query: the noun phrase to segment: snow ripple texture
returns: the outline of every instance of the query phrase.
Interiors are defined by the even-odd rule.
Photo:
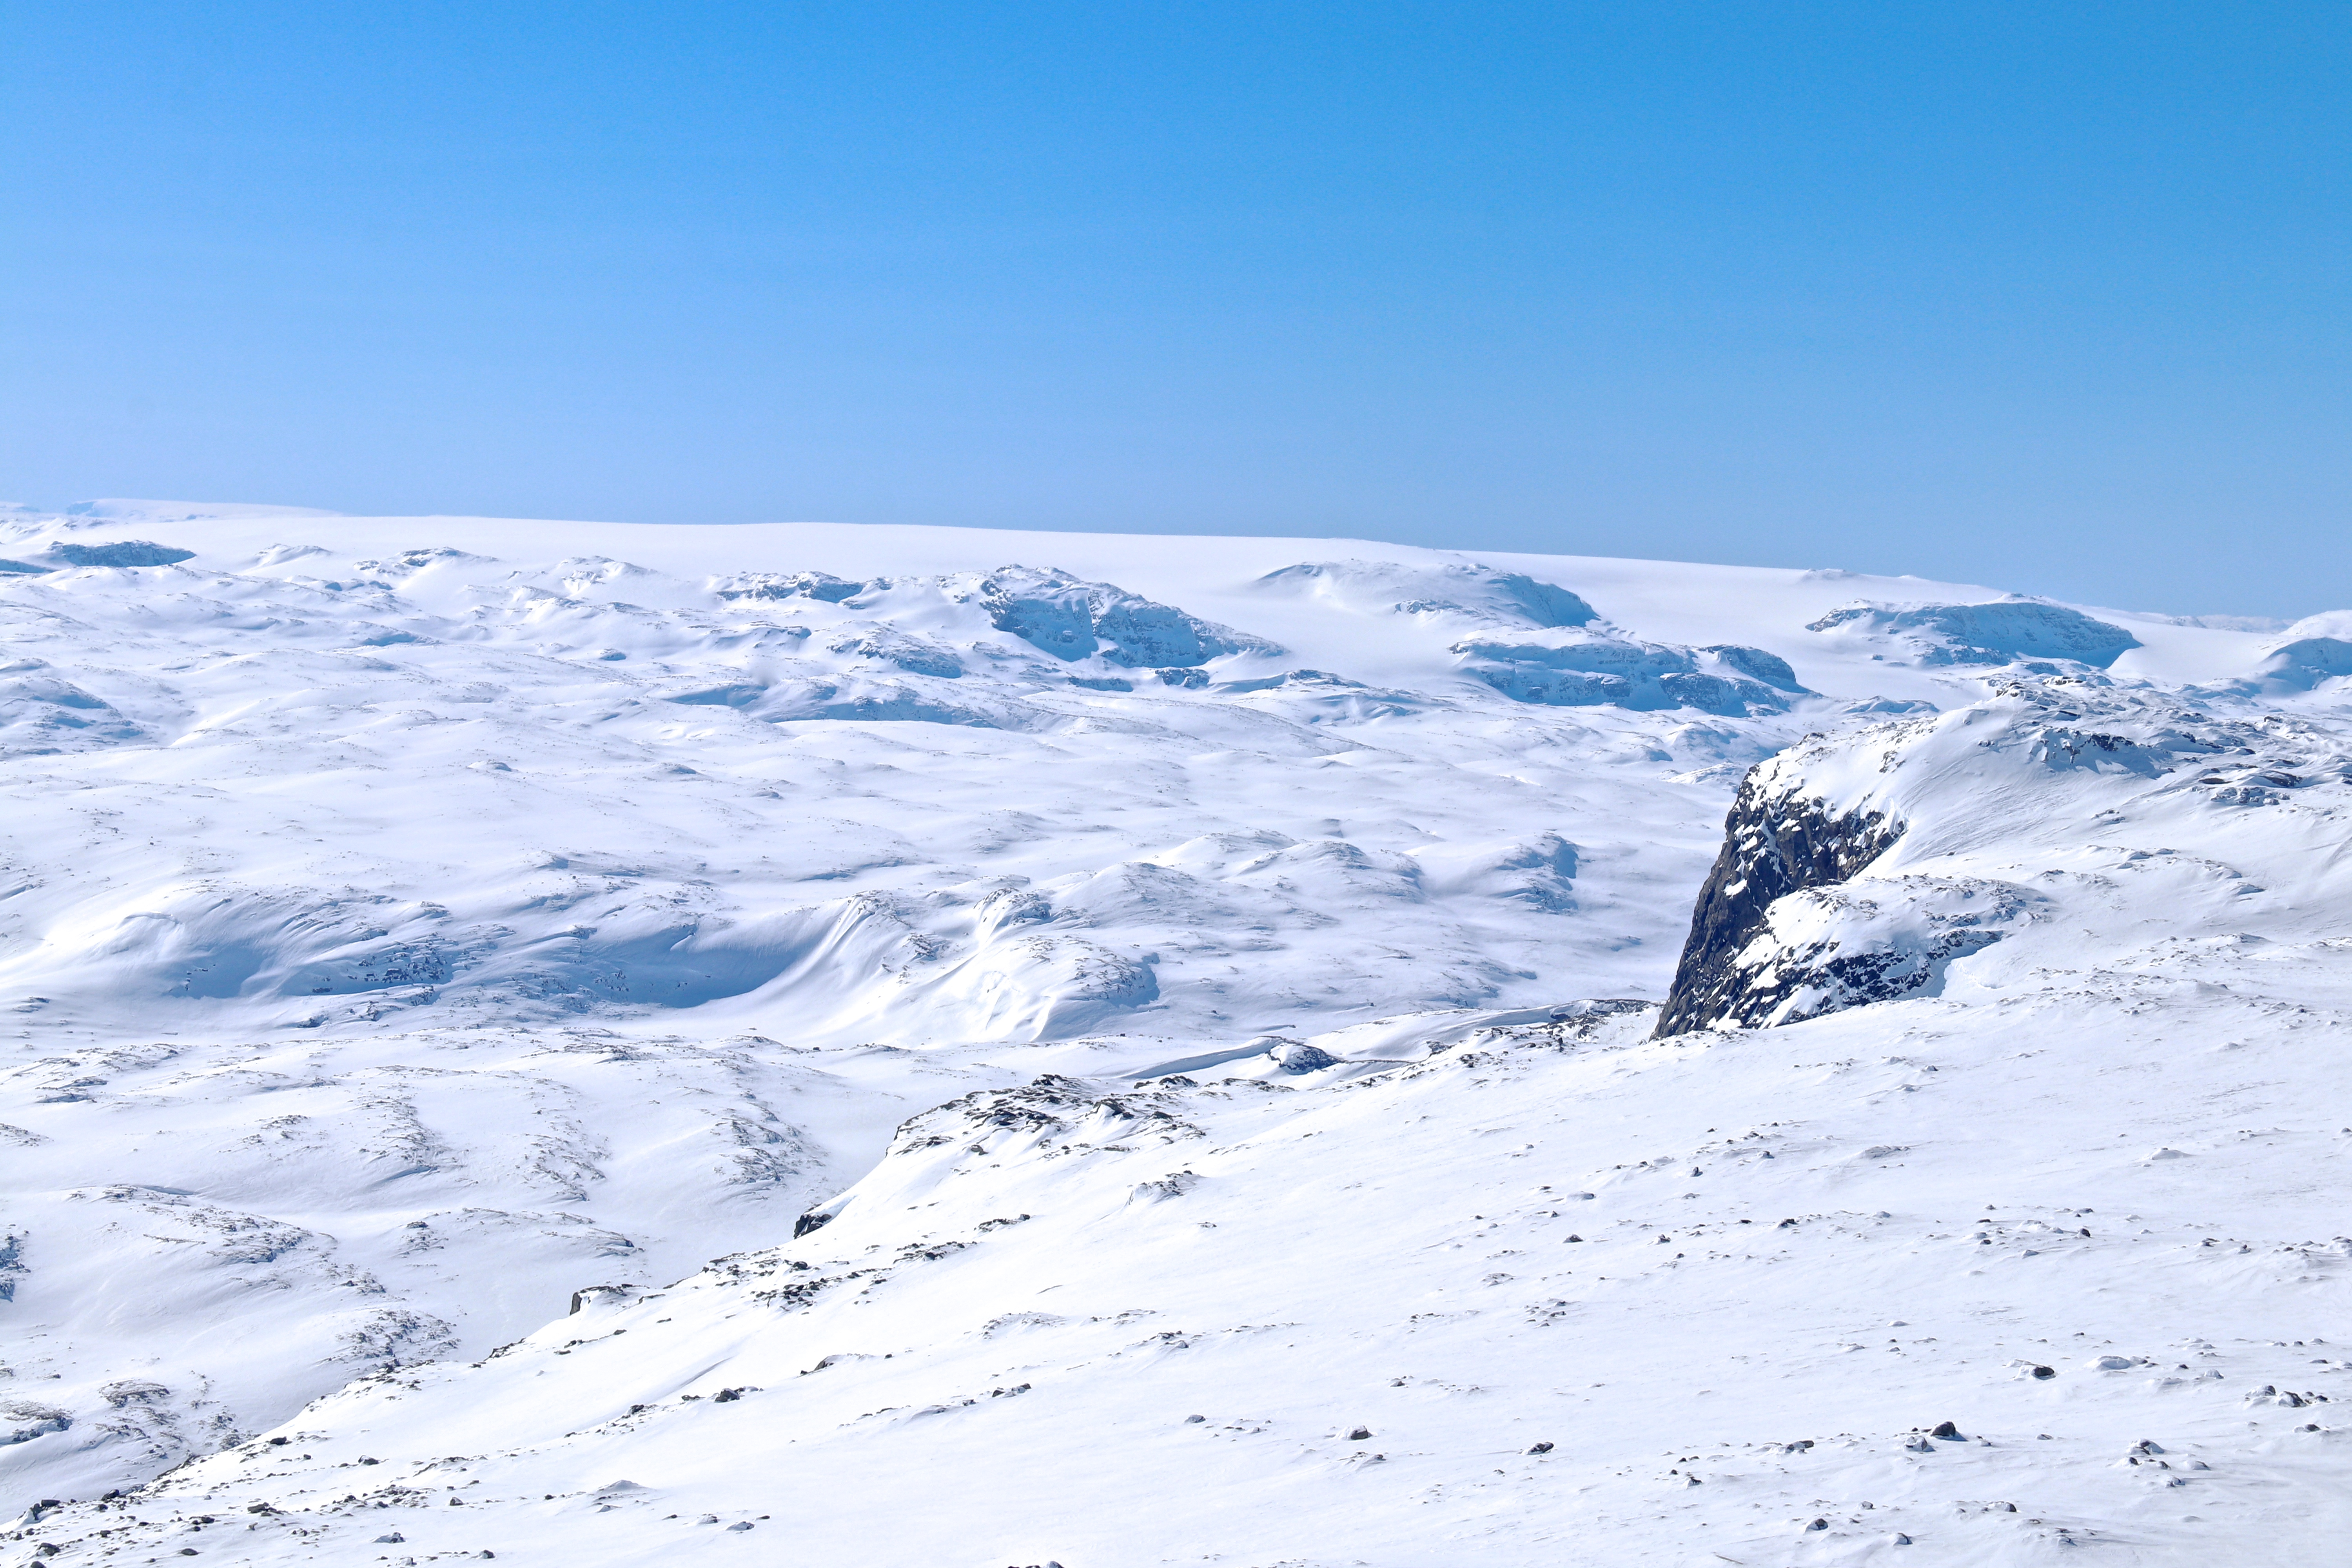
[[[1900,579],[1276,540],[1180,540],[832,527],[648,528],[116,501],[0,521],[0,1080],[3,1561],[648,1563],[677,1554],[893,1563],[2041,1563],[2089,1549],[2131,1563],[2324,1561],[2346,1533],[2344,1104],[2352,774],[2352,616],[2208,625]]]

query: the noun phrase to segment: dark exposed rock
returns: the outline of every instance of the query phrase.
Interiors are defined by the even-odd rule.
[[[62,1408],[34,1401],[13,1399],[0,1402],[0,1448],[28,1441],[51,1433],[67,1431],[74,1425],[71,1415]],[[50,1506],[46,1500],[37,1507]]]
[[[1878,812],[1835,814],[1822,801],[1773,789],[1750,772],[1727,819],[1725,842],[1696,901],[1692,926],[1654,1035],[1662,1038],[1724,1022],[1759,1024],[1782,998],[1778,994],[1758,996],[1731,962],[1765,928],[1771,903],[1793,892],[1843,882],[1875,860],[1903,834],[1904,825]]]
[[[572,1293],[568,1315],[575,1315],[590,1305],[607,1305],[616,1302],[624,1302],[640,1292],[642,1287],[623,1284],[619,1285],[599,1285],[582,1288]]]

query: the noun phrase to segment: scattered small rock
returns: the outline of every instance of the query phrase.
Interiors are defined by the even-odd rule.
[[[1183,1424],[1200,1424],[1204,1423],[1205,1417],[1198,1414],[1186,1416]]]
[[[2046,1380],[2054,1378],[2056,1374],[2054,1369],[2046,1365],[2037,1365],[2032,1369],[2032,1376],[2037,1380]]]
[[[1930,1433],[1932,1437],[1958,1440],[1964,1440],[1964,1436],[1957,1428],[1955,1424],[1948,1420],[1937,1425]]]
[[[1352,1442],[1359,1442],[1370,1439],[1373,1434],[1368,1427],[1357,1426],[1349,1435],[1349,1440]]]
[[[1529,1455],[1539,1455],[1550,1452],[1554,1447],[1554,1443],[1548,1441],[1543,1441],[1536,1444],[1525,1451]]]

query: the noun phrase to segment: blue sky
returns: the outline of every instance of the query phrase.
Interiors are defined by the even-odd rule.
[[[1168,531],[1352,534],[1431,543],[1921,573],[2141,608],[2286,615],[2352,604],[2347,301],[2352,269],[2352,10],[2335,5],[1024,4],[139,4],[15,2],[0,46],[6,154],[0,493],[43,505],[108,494],[270,500],[362,511],[452,511],[691,521],[800,519]]]

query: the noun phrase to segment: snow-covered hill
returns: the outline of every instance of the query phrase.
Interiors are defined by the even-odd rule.
[[[4,1006],[0,1474],[19,1508],[16,1552],[131,1561],[185,1549],[234,1561],[639,1563],[689,1549],[734,1560],[971,1564],[2020,1562],[2096,1544],[2126,1562],[2252,1563],[2326,1552],[2349,1522],[2333,1396],[2352,1248],[2341,1210],[2352,792],[2352,617],[2213,626],[1905,578],[1425,551],[1359,542],[1151,538],[820,526],[659,528],[118,502],[0,523],[0,1006]]]

